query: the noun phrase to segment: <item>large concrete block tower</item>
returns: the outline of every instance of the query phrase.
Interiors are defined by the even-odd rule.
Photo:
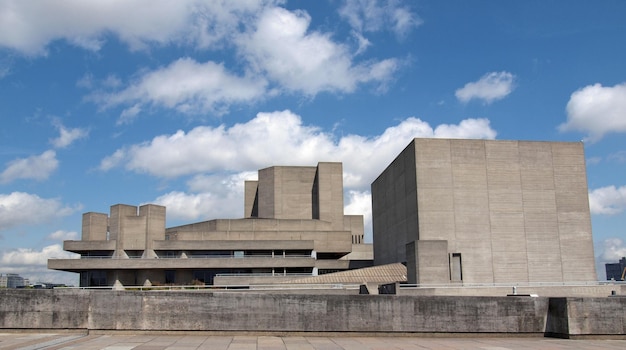
[[[414,139],[372,184],[374,259],[376,265],[398,262],[406,263],[408,283],[424,284],[596,281],[583,143],[445,139]]]

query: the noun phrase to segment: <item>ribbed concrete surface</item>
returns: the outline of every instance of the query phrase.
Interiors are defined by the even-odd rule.
[[[218,336],[145,334],[141,335],[104,335],[38,334],[0,333],[0,349],[30,349],[65,350],[73,349],[114,350],[162,350],[186,349],[239,350],[256,349],[277,350],[281,349],[308,350],[318,349],[331,350],[352,349],[356,350],[379,349],[445,349],[449,350],[466,349],[494,350],[523,349],[602,349],[609,350],[626,348],[626,340],[570,340],[535,337],[529,338],[446,338],[442,337],[432,338],[406,337],[313,337],[293,336],[287,337],[265,336]]]
[[[406,267],[400,263],[391,264],[358,269],[338,272],[288,281],[284,283],[293,284],[317,284],[340,283],[378,283],[382,284],[389,283],[402,282],[406,281]]]

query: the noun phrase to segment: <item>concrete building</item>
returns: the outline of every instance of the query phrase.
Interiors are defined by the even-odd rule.
[[[81,259],[49,259],[48,268],[80,273],[80,286],[106,286],[172,284],[229,284],[270,283],[372,265],[371,245],[363,245],[363,217],[359,215],[343,215],[342,163],[320,163],[315,167],[299,167],[277,166],[259,170],[258,181],[245,181],[244,219],[218,219],[169,228],[165,226],[165,207],[151,204],[138,207],[119,204],[111,207],[110,213],[87,213],[83,214],[82,241],[64,241],[64,250],[81,254]]]
[[[607,280],[614,280],[618,281],[625,280],[626,276],[626,257],[622,257],[617,263],[609,263],[605,264],[606,276]]]
[[[583,143],[442,139],[414,139],[372,184],[374,255],[375,265],[401,262],[407,264],[407,283],[429,284],[596,281]]]
[[[9,273],[4,275],[0,273],[0,288],[14,288],[23,287],[28,284],[25,284],[25,279],[18,274],[13,274]]]

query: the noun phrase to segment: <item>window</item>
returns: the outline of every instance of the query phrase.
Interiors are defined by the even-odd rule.
[[[461,253],[452,253],[450,256],[450,277],[451,281],[458,281],[458,282],[462,281],[462,266]]]
[[[107,284],[107,279],[106,272],[104,271],[89,271],[89,286],[106,286]]]

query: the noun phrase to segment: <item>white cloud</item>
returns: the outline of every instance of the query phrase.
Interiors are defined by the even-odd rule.
[[[73,208],[63,205],[58,199],[50,199],[40,198],[39,196],[22,192],[14,192],[10,194],[0,194],[0,231],[5,230],[20,225],[34,225],[48,222],[56,218],[70,215],[81,208],[79,205]]]
[[[626,257],[626,246],[622,240],[618,238],[610,238],[603,241],[602,247],[603,249],[600,256],[600,260],[605,263],[614,263],[619,261],[622,257]]]
[[[243,180],[256,178],[256,169],[279,164],[296,165],[315,165],[319,161],[342,161],[344,165],[344,184],[347,190],[347,212],[366,215],[366,228],[371,232],[371,216],[369,186],[374,179],[403,148],[415,137],[483,138],[490,139],[495,138],[496,132],[490,128],[488,119],[469,119],[461,121],[458,125],[440,125],[434,129],[427,123],[415,118],[408,118],[397,125],[387,129],[380,135],[369,138],[357,135],[346,135],[337,140],[333,134],[323,132],[320,127],[303,125],[300,117],[288,111],[269,113],[259,113],[257,117],[244,124],[237,124],[229,128],[223,125],[215,128],[198,126],[187,133],[179,131],[174,134],[155,137],[152,141],[117,150],[114,154],[102,160],[100,169],[109,170],[118,166],[123,166],[132,171],[170,178],[188,175],[196,175],[186,183],[190,192],[173,191],[158,198],[152,202],[166,206],[169,219],[193,220],[226,217],[242,217]]]
[[[495,138],[496,132],[490,128],[488,119],[467,119],[456,125],[440,125],[434,129],[427,123],[415,118],[409,118],[373,137],[347,135],[337,139],[333,134],[324,132],[320,127],[303,125],[301,118],[289,111],[269,113],[259,113],[257,117],[243,124],[236,124],[229,128],[223,125],[214,128],[205,126],[197,127],[188,132],[179,131],[171,135],[161,135],[147,142],[120,149],[101,161],[100,168],[105,171],[117,167],[124,167],[128,170],[167,178],[194,175],[187,183],[187,192],[176,190],[163,195],[152,202],[167,206],[168,219],[192,220],[243,216],[243,188],[244,180],[256,179],[256,170],[275,165],[303,165],[314,166],[320,161],[338,161],[343,162],[347,209],[353,213],[366,215],[366,227],[371,228],[369,196],[369,186],[374,179],[414,137],[484,138],[489,139]]]
[[[346,0],[343,6],[340,8],[339,13],[357,32],[375,32],[390,28],[397,36],[401,38],[407,35],[409,31],[423,23],[421,19],[411,12],[409,8],[405,6],[401,6],[399,1],[393,0]]]
[[[358,48],[356,52],[355,51],[355,56],[360,54],[366,51],[372,44],[371,42],[360,33],[355,31],[353,31],[352,35],[354,36],[358,44]]]
[[[144,105],[149,105],[174,109],[182,113],[198,114],[208,112],[223,114],[231,104],[253,102],[264,95],[266,83],[262,78],[245,76],[237,76],[226,70],[223,65],[209,61],[205,63],[199,63],[190,58],[182,58],[175,61],[168,66],[144,73],[126,88],[115,92],[95,92],[88,97],[106,108],[119,105],[133,105],[121,113],[118,124],[126,123],[136,116],[142,109]]]
[[[181,58],[164,67],[136,73],[137,79],[124,85],[114,74],[103,81],[97,81],[89,72],[76,82],[77,86],[91,89],[98,87],[87,97],[104,107],[119,106],[124,107],[117,124],[127,123],[149,107],[169,108],[188,114],[225,113],[232,104],[249,103],[281,93],[302,93],[310,97],[322,92],[351,93],[362,84],[374,84],[377,91],[383,91],[404,63],[402,59],[390,58],[380,60],[372,59],[356,62],[354,58],[372,44],[358,31],[354,31],[358,44],[357,52],[351,53],[348,45],[332,40],[332,34],[309,29],[311,18],[305,11],[291,11],[277,6],[282,0],[238,1],[183,0],[173,2],[165,0],[140,0],[116,2],[100,0],[86,2],[78,0],[67,0],[59,4],[52,1],[0,1],[0,45],[28,55],[46,54],[47,46],[55,40],[63,40],[88,50],[99,50],[109,38],[115,37],[125,43],[133,50],[146,49],[152,46],[185,45],[198,49],[232,50],[240,61],[234,70],[214,61],[198,62],[189,58]],[[370,24],[363,29],[368,31],[391,27],[400,36],[420,22],[409,10],[394,1],[381,2],[375,1],[361,9],[358,16]],[[363,7],[357,3],[345,6]]]
[[[432,137],[495,138],[496,132],[490,128],[488,119],[467,119],[456,125],[443,125],[433,129],[428,123],[415,118],[408,118],[397,125],[387,129],[380,135],[369,137],[349,135],[336,139],[335,135],[325,132],[320,127],[303,125],[301,118],[289,111],[259,113],[254,119],[242,124],[236,124],[229,128],[223,125],[214,128],[206,126],[197,127],[188,132],[178,131],[174,134],[157,136],[151,141],[116,150],[114,154],[102,160],[100,166],[103,171],[122,165],[128,170],[168,178],[221,171],[232,172],[251,171],[276,164],[301,165],[315,165],[319,161],[340,161],[344,163],[345,183],[347,187],[354,188],[369,186],[371,182],[414,137]]]
[[[168,219],[179,220],[205,220],[217,218],[236,218],[243,217],[243,200],[244,181],[256,179],[257,175],[256,172],[243,172],[234,174],[197,175],[187,183],[191,193],[176,191],[170,192],[155,199],[152,203],[162,205],[167,207],[167,215]]]
[[[233,174],[221,174],[209,175],[203,174],[194,176],[187,184],[190,190],[196,192],[204,192],[211,191],[214,193],[218,193],[224,196],[233,193],[239,195],[243,194],[244,186],[244,181],[249,180],[256,180],[258,177],[257,171],[246,171]]]
[[[47,260],[51,258],[60,258],[65,259],[76,258],[80,255],[64,251],[60,244],[49,245],[45,247],[40,251],[34,250],[30,248],[21,248],[14,250],[4,252],[0,260],[1,263],[6,266],[19,266],[34,265],[47,266]]]
[[[58,230],[54,232],[53,232],[46,237],[49,240],[57,241],[72,240],[76,240],[79,236],[78,232],[72,231]]]
[[[567,115],[567,121],[559,126],[559,131],[580,131],[587,134],[586,140],[593,142],[599,140],[606,134],[612,132],[626,132],[626,82],[612,87],[605,87],[600,84],[589,85],[576,91],[571,95],[566,107]]]
[[[116,124],[118,125],[127,124],[131,123],[137,116],[141,111],[141,105],[138,103],[129,108],[123,110]]]
[[[56,138],[49,141],[56,148],[63,148],[67,147],[75,141],[79,139],[86,138],[89,133],[87,129],[79,128],[73,128],[69,129],[65,127],[58,121],[54,123],[56,127],[59,131],[59,136]]]
[[[481,77],[478,81],[468,83],[462,88],[456,90],[455,95],[457,99],[463,102],[467,102],[473,99],[478,99],[483,101],[488,104],[494,101],[502,99],[508,95],[513,91],[515,76],[508,72],[502,71],[504,72],[494,72],[488,73]]]
[[[55,244],[44,247],[40,250],[28,248],[21,248],[13,250],[4,251],[0,251],[0,263],[3,273],[16,273],[25,278],[29,278],[31,284],[39,282],[58,283],[63,283],[67,285],[78,285],[78,274],[49,270],[47,268],[47,263],[48,259],[53,258],[70,259],[79,258],[78,254],[63,251],[61,244]]]
[[[438,137],[463,139],[470,138],[479,138],[494,139],[496,136],[496,132],[490,128],[488,119],[466,119],[461,121],[458,125],[450,124],[442,124],[436,127],[433,136]]]
[[[41,155],[18,159],[12,161],[8,163],[6,168],[0,175],[0,183],[8,183],[18,179],[32,179],[41,181],[47,179],[58,167],[58,161],[56,158],[56,152],[52,150],[48,150],[41,154]]]
[[[49,1],[33,1],[8,0],[0,2],[0,46],[7,47],[28,55],[37,55],[46,54],[46,48],[49,43],[55,40],[63,39],[72,44],[88,50],[99,50],[105,42],[108,35],[114,35],[134,50],[144,49],[149,45],[187,44],[202,48],[219,43],[236,31],[239,25],[248,21],[250,17],[265,7],[277,3],[273,1],[263,1],[157,0],[114,1],[98,0],[85,2],[81,0]]]
[[[269,8],[264,11],[252,31],[240,36],[237,42],[241,51],[256,72],[267,76],[269,80],[279,83],[281,87],[289,91],[301,92],[307,95],[315,95],[320,92],[352,92],[361,83],[374,83],[383,84],[393,76],[401,64],[397,59],[389,59],[355,64],[347,46],[332,42],[330,34],[308,30],[312,18],[304,11],[289,11],[282,8]]]
[[[372,224],[372,216],[371,195],[370,191],[363,191],[349,190],[345,195],[344,215],[363,215],[364,221],[365,242],[369,243],[373,243],[372,231],[373,233]]]
[[[596,270],[599,280],[606,280],[606,269],[605,264],[610,263],[617,263],[621,258],[626,257],[626,246],[621,238],[611,237],[613,238],[608,238],[600,242],[595,242],[594,246],[596,262]]]
[[[626,186],[622,186],[617,188],[614,186],[608,186],[592,190],[589,194],[589,198],[590,210],[592,214],[605,215],[613,215],[618,214],[626,210]]]

